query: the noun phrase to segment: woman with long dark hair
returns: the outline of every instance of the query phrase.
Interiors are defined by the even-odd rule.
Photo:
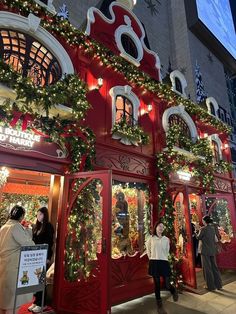
[[[156,222],[153,229],[153,233],[148,240],[146,244],[148,259],[149,257],[149,273],[153,278],[155,286],[155,293],[158,310],[158,313],[163,314],[168,313],[164,310],[163,306],[160,291],[161,293],[160,277],[163,277],[166,288],[171,292],[174,301],[178,301],[178,296],[177,291],[175,287],[171,285],[170,280],[171,272],[170,265],[168,259],[170,247],[170,243],[169,238],[163,235],[164,227],[163,222]]]
[[[8,314],[13,313],[14,301],[16,290],[17,277],[19,258],[21,246],[30,246],[35,244],[32,240],[32,234],[30,228],[24,228],[21,223],[24,217],[25,213],[25,209],[21,206],[16,205],[10,210],[9,220],[1,227],[0,232],[0,314]],[[18,295],[16,301],[16,305],[17,311],[21,304],[30,302],[32,299],[32,294]]]
[[[37,215],[37,219],[36,223],[33,227],[33,241],[37,244],[48,244],[47,266],[47,268],[50,266],[51,260],[53,253],[54,233],[54,229],[52,225],[49,221],[49,215],[47,207],[43,207],[38,210]],[[41,313],[42,296],[42,292],[41,291],[34,294],[35,299],[33,304],[28,308],[28,310],[34,313]]]

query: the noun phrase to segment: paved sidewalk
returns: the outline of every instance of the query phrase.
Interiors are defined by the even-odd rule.
[[[168,314],[217,314],[221,313],[228,314],[236,314],[236,281],[228,284],[223,287],[223,290],[219,291],[209,292],[203,295],[199,295],[184,291],[179,297],[179,301],[177,303],[173,302],[171,297],[168,292],[163,292],[164,306]],[[112,307],[112,314],[157,314],[157,311],[154,293],[147,296],[128,302]]]

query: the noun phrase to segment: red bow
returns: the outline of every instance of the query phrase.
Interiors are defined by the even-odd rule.
[[[30,123],[33,121],[33,117],[28,113],[24,114],[21,112],[14,112],[13,115],[13,119],[10,123],[11,127],[14,127],[20,119],[21,121],[22,119],[22,131],[25,131]]]

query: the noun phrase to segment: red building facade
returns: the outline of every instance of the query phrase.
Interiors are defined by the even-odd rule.
[[[34,182],[30,185],[48,185],[48,203],[52,221],[57,228],[53,305],[57,313],[109,313],[112,305],[153,292],[152,280],[147,274],[147,257],[145,253],[145,241],[155,220],[161,217],[172,240],[172,261],[174,269],[174,279],[178,285],[181,274],[186,285],[196,288],[195,250],[192,238],[192,225],[200,224],[202,216],[207,213],[211,214],[220,228],[224,251],[217,256],[220,268],[236,269],[235,248],[235,237],[236,223],[232,176],[228,166],[231,160],[228,144],[228,128],[204,109],[187,99],[184,90],[186,83],[184,76],[177,70],[170,74],[171,87],[161,83],[160,62],[157,54],[149,50],[144,43],[145,31],[136,16],[124,6],[113,2],[110,7],[111,18],[107,18],[96,8],[89,9],[86,35],[75,29],[68,22],[51,15],[33,0],[25,7],[23,2],[6,0],[1,3],[0,19],[1,35],[1,115],[3,123],[1,127],[0,165],[9,168],[10,176],[2,187],[1,198],[12,193],[10,184],[18,184],[18,196],[22,194],[22,182]],[[29,81],[17,77],[30,77]],[[6,66],[11,64],[13,71]],[[15,78],[15,72],[21,73]]]

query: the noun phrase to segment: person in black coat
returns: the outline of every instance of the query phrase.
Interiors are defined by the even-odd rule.
[[[51,261],[52,255],[53,255],[54,233],[54,229],[52,225],[49,221],[49,215],[47,207],[43,207],[38,210],[37,215],[37,219],[36,223],[33,227],[33,240],[37,246],[37,244],[48,244],[47,264],[47,268],[49,268]],[[41,313],[42,296],[42,292],[41,291],[34,293],[35,300],[33,304],[28,308],[28,310],[34,313]]]

